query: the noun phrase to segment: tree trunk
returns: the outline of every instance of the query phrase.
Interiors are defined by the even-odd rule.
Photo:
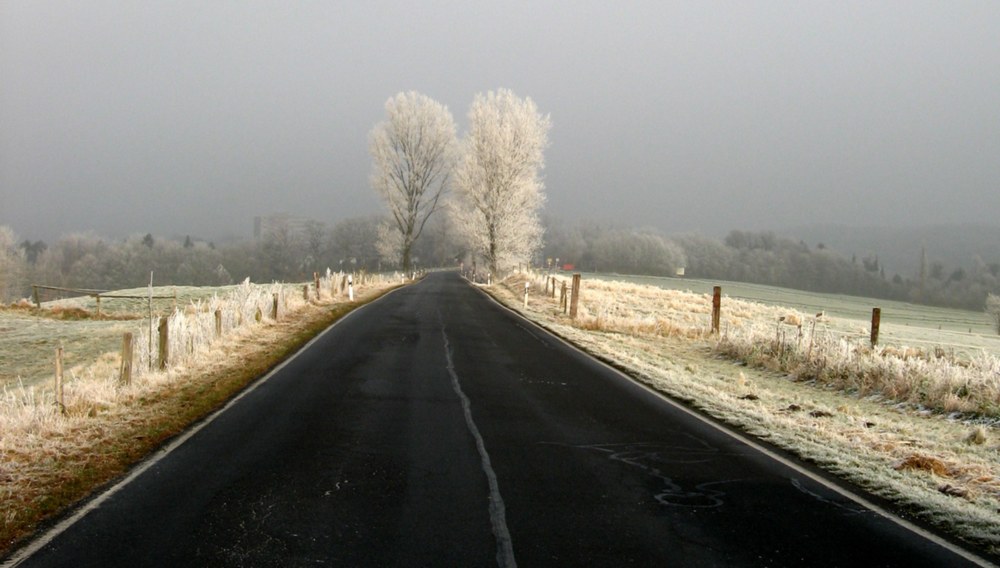
[[[412,245],[404,245],[402,253],[402,269],[404,273],[409,273],[411,268],[411,253]]]

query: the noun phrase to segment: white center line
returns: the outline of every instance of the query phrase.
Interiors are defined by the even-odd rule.
[[[503,568],[512,568],[516,566],[510,534],[506,524],[505,515],[505,506],[499,491],[498,482],[482,437],[472,417],[470,401],[461,388],[458,375],[455,370],[451,354],[450,344],[442,322],[442,334],[444,341],[447,369],[450,375],[453,389],[461,400],[467,427],[474,438],[480,455],[483,469],[488,481],[490,492],[490,515],[494,534],[497,541],[497,561],[499,566]]]

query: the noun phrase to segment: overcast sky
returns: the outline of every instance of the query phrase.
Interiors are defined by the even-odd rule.
[[[1000,2],[807,2],[361,2],[159,2],[0,0],[0,225],[11,225],[22,238],[46,238],[88,229],[103,235],[250,235],[253,216],[282,211],[329,221],[381,211],[368,180],[367,132],[383,117],[383,103],[398,91],[417,90],[447,105],[464,133],[468,108],[475,94],[504,87],[531,98],[553,122],[545,172],[548,214],[719,236],[732,228],[769,229],[813,223],[879,226],[961,222],[1000,223]]]

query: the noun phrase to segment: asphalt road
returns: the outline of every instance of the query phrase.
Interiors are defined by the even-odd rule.
[[[894,523],[652,394],[514,316],[452,273],[438,273],[355,312],[193,435],[114,492],[23,561],[23,566],[513,566],[963,566],[968,560]]]

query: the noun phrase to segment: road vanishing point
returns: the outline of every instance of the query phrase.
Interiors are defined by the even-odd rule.
[[[454,273],[434,273],[351,313],[220,411],[167,446],[108,491],[96,497],[6,561],[8,566],[586,566],[967,566],[984,561],[858,500],[810,471],[760,447],[636,383],[502,307]]]

